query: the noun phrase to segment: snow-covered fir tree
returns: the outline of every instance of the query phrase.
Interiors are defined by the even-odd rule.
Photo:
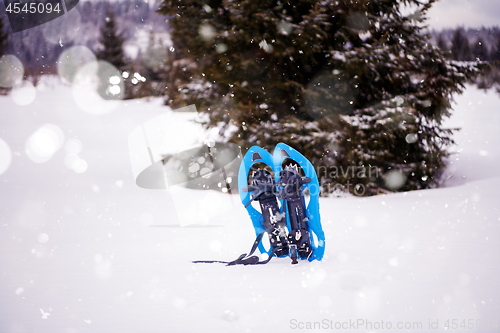
[[[101,60],[104,60],[110,63],[119,69],[123,69],[126,65],[126,61],[123,47],[124,39],[123,34],[118,32],[118,30],[115,15],[113,11],[109,10],[103,24],[100,29],[100,34],[99,41],[101,46],[96,53],[96,57]]]
[[[140,98],[150,96],[165,96],[166,92],[166,84],[170,70],[170,61],[168,51],[160,37],[155,35],[154,31],[150,31],[147,47],[143,53],[140,49],[136,59],[131,61],[126,70],[127,72],[125,82],[125,99]]]
[[[434,1],[424,2],[417,0],[332,0],[320,1],[306,0],[290,2],[275,0],[248,0],[186,1],[162,0],[160,13],[170,16],[173,47],[186,58],[193,59],[197,65],[192,81],[180,87],[186,98],[186,103],[194,103],[209,116],[208,126],[218,127],[223,137],[246,148],[256,144],[271,150],[280,140],[298,149],[318,167],[325,166],[319,176],[323,184],[330,182],[357,185],[357,194],[372,194],[380,187],[398,190],[425,188],[435,185],[439,174],[445,165],[446,147],[452,143],[451,130],[442,128],[442,121],[449,113],[452,94],[460,92],[465,82],[472,77],[475,68],[449,62],[423,32],[425,15]],[[401,173],[400,182],[385,182],[393,169]],[[408,16],[401,13],[402,4],[415,9]],[[339,168],[356,168],[355,172],[333,172]],[[378,170],[371,176],[358,170]]]
[[[479,61],[488,61],[489,59],[489,53],[487,48],[484,42],[480,36],[477,41],[474,44],[472,48],[472,53],[474,58]]]
[[[339,50],[331,65],[339,72],[339,77],[349,82],[354,91],[353,108],[350,114],[341,116],[343,126],[338,135],[341,156],[338,160],[345,171],[348,167],[366,170],[376,169],[367,176],[364,172],[350,173],[339,175],[345,183],[363,185],[358,191],[374,194],[379,187],[394,190],[411,190],[437,186],[442,171],[446,165],[447,147],[453,143],[452,130],[443,128],[442,121],[450,115],[452,94],[461,92],[465,82],[475,76],[477,68],[472,65],[465,65],[448,61],[439,48],[430,43],[429,36],[422,32],[426,13],[434,1],[424,5],[417,1],[379,1],[377,6],[368,1],[358,5],[357,11],[366,13],[367,22],[371,22],[365,30],[358,30],[359,40],[353,32],[349,40],[353,45],[351,49]],[[401,3],[411,3],[419,8],[406,17],[400,13]],[[355,10],[351,4],[349,10]],[[352,32],[347,29],[346,35]]]
[[[452,42],[451,49],[453,60],[468,61],[472,60],[472,53],[471,53],[469,41],[464,29],[461,27],[457,28],[453,34],[451,42]]]
[[[497,39],[496,45],[495,46],[491,53],[491,60],[498,61],[500,61],[500,34]],[[500,64],[499,65],[500,67]]]
[[[437,37],[436,45],[443,51],[449,50],[448,49],[445,39],[444,41],[443,33],[439,33],[439,35]]]

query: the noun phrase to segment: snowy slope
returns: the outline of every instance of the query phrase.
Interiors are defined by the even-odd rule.
[[[500,288],[497,275],[500,272],[500,218],[497,167],[500,157],[498,95],[492,92],[486,94],[471,87],[456,98],[455,112],[448,125],[464,128],[456,135],[460,155],[454,158],[446,188],[365,198],[326,198],[321,200],[323,226],[327,237],[326,254],[323,262],[302,262],[292,267],[287,259],[275,259],[265,266],[227,267],[217,264],[192,264],[191,261],[200,259],[230,260],[249,249],[254,237],[249,218],[236,197],[225,215],[209,218],[207,224],[199,227],[179,227],[185,197],[200,203],[207,192],[173,188],[170,190],[145,190],[136,186],[129,153],[128,135],[141,124],[156,116],[171,114],[186,147],[202,142],[204,133],[189,121],[195,117],[192,113],[173,114],[159,100],[122,101],[112,113],[97,116],[80,110],[73,101],[70,88],[51,81],[37,88],[35,102],[25,106],[17,105],[11,96],[0,96],[0,137],[12,151],[12,162],[0,176],[0,332],[286,332],[317,325],[305,331],[328,331],[344,324],[344,331],[385,331],[390,322],[394,331],[442,331],[447,319],[450,327],[455,321],[457,326],[459,329],[474,332],[497,331],[497,329],[479,329],[475,325],[500,320]],[[26,141],[39,127],[49,123],[60,129],[64,138],[41,140],[39,146],[50,152],[61,146],[47,162],[35,163],[26,155]],[[228,195],[209,192],[211,202],[227,199]],[[463,329],[458,327],[464,320],[475,328]],[[86,162],[71,163],[73,155]],[[438,321],[438,329],[429,328],[429,323]]]

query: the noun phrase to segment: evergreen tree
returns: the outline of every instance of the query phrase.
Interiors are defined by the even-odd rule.
[[[97,51],[96,56],[99,60],[104,60],[110,63],[120,70],[123,70],[126,65],[126,61],[124,53],[123,46],[124,40],[123,33],[118,33],[115,15],[113,11],[109,10],[105,19],[104,25],[100,28],[100,36],[99,41],[102,47]]]
[[[452,48],[451,46],[452,58],[453,60],[464,61],[468,61],[472,60],[471,52],[469,42],[464,30],[462,27],[456,29],[452,37]]]
[[[478,39],[474,45],[472,51],[475,60],[485,61],[489,61],[488,51],[487,47],[486,47],[482,38],[478,38]]]
[[[446,45],[446,41],[445,41],[442,33],[440,33],[437,38],[437,43],[436,41],[437,46],[441,51],[446,52],[448,51],[448,46]]]
[[[5,24],[3,18],[0,18],[0,57],[5,54],[5,53],[7,46],[8,37],[9,37],[8,33],[6,30]]]
[[[438,36],[437,41],[437,46],[443,51],[447,51],[448,49],[448,48],[445,41],[442,33],[441,32]]]
[[[496,61],[500,61],[500,33],[497,38],[496,44],[494,48],[493,50],[492,48],[492,53],[491,60]],[[500,64],[499,65],[500,67]]]
[[[168,51],[160,38],[155,39],[155,35],[153,31],[150,31],[149,40],[147,48],[145,52],[140,52],[137,61],[133,62],[130,68],[131,75],[135,75],[136,72],[140,74],[143,80],[138,80],[132,76],[126,82],[126,98],[139,98],[147,96],[165,96],[165,83],[168,78],[168,74],[170,71]]]
[[[466,80],[472,77],[472,68],[447,61],[440,50],[430,43],[430,37],[422,32],[426,13],[434,1],[424,4],[417,0],[361,0],[354,2],[349,0],[323,1],[305,0],[290,2],[275,0],[241,0],[185,1],[163,0],[159,12],[170,16],[171,32],[174,47],[184,57],[193,59],[198,64],[191,82],[181,87],[187,98],[186,103],[194,103],[210,116],[207,126],[218,127],[222,136],[246,148],[255,144],[271,149],[280,141],[290,144],[305,154],[317,166],[331,167],[318,175],[324,185],[331,177],[347,185],[356,185],[348,189],[359,194],[374,194],[378,187],[405,190],[431,187],[437,183],[440,170],[445,166],[446,147],[452,143],[452,131],[442,128],[442,120],[449,115],[451,94],[461,91]],[[406,180],[396,187],[390,180],[391,170],[400,170]],[[404,17],[400,10],[402,4],[418,7],[415,13]],[[341,166],[345,172],[333,174],[329,171]],[[370,178],[368,172],[372,167],[378,171]]]

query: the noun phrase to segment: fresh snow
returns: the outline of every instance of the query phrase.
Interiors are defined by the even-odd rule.
[[[174,186],[167,190],[150,190],[137,187],[134,180],[144,159],[133,155],[132,133],[153,118],[170,120],[151,143],[153,159],[201,144],[207,134],[194,122],[194,113],[176,113],[163,106],[160,99],[124,101],[111,113],[102,115],[90,114],[79,109],[69,88],[52,79],[37,87],[34,102],[22,106],[11,96],[0,96],[0,172],[1,194],[0,217],[0,332],[149,332],[262,332],[313,331],[331,331],[338,325],[349,325],[344,331],[383,332],[390,321],[393,331],[442,332],[447,319],[451,329],[453,323],[498,323],[500,311],[500,287],[498,283],[500,243],[499,187],[500,137],[499,94],[468,87],[464,94],[456,97],[453,114],[446,125],[463,127],[455,136],[457,143],[445,184],[442,188],[362,198],[349,196],[321,199],[320,204],[327,251],[322,262],[301,261],[293,267],[288,259],[273,259],[268,265],[227,267],[221,264],[192,264],[192,260],[230,260],[249,250],[255,237],[250,221],[237,196],[210,191],[196,191]],[[200,224],[183,224],[183,214],[199,214]],[[410,325],[421,322],[421,329],[395,329],[397,324]],[[224,199],[227,203],[218,214],[210,208]],[[498,329],[479,329],[475,326],[469,332],[494,332]],[[372,327],[351,325],[362,321],[372,323]],[[438,329],[428,328],[437,321]],[[30,139],[34,133],[43,133]]]

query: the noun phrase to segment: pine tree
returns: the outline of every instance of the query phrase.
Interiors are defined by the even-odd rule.
[[[433,1],[421,7],[412,15],[404,17],[391,1],[387,7],[381,4],[382,12],[377,16],[377,11],[367,11],[374,14],[368,16],[369,21],[376,22],[369,30],[370,38],[362,45],[342,53],[335,67],[354,81],[354,87],[358,85],[353,110],[349,115],[341,117],[343,127],[337,139],[340,147],[338,160],[344,171],[351,167],[351,172],[346,175],[338,175],[346,185],[348,181],[360,187],[348,189],[352,192],[359,194],[365,191],[371,194],[376,193],[378,188],[393,190],[409,190],[433,187],[437,185],[441,172],[446,164],[446,147],[453,143],[451,130],[442,127],[442,120],[449,116],[451,94],[460,92],[467,77],[472,78],[473,74],[470,68],[447,61],[442,51],[431,44],[428,36],[422,33],[425,16]],[[376,26],[385,27],[384,31]]]
[[[495,84],[497,92],[499,92],[500,94],[500,35],[499,33],[496,41],[496,45],[492,48],[491,53],[490,59],[495,62],[493,66],[492,64],[491,70],[491,74],[488,76],[491,78],[492,84]]]
[[[484,42],[480,36],[474,45],[472,51],[473,55],[476,60],[484,61],[488,61],[489,60],[488,51],[487,47],[485,46]]]
[[[133,76],[137,71],[146,81],[137,80],[132,77],[126,81],[126,90],[127,94],[126,98],[139,98],[147,96],[164,96],[166,91],[165,86],[170,68],[168,61],[169,57],[167,48],[163,45],[163,41],[159,38],[155,39],[155,35],[153,31],[151,31],[149,37],[148,45],[145,52],[140,52],[136,61],[134,61],[130,67],[130,72]]]
[[[472,60],[472,56],[468,39],[463,28],[461,27],[456,29],[452,37],[452,48],[451,46],[452,58],[453,60],[464,61],[468,61]]]
[[[7,46],[8,37],[9,37],[8,33],[6,30],[5,24],[3,18],[0,18],[0,57],[5,54],[5,53]]]
[[[445,41],[442,33],[439,33],[438,37],[437,38],[437,46],[443,51],[447,51],[448,49],[448,48]]]
[[[102,47],[97,51],[96,56],[98,59],[107,61],[116,67],[117,69],[122,70],[126,65],[126,59],[124,53],[123,46],[124,40],[123,33],[118,33],[117,28],[116,22],[115,15],[113,11],[109,10],[105,19],[104,25],[100,28],[100,36],[99,41]]]
[[[174,47],[184,57],[193,59],[198,67],[191,82],[181,87],[188,100],[209,115],[207,126],[219,128],[221,135],[245,148],[255,144],[271,149],[280,141],[290,144],[301,151],[318,167],[325,166],[319,176],[323,183],[339,181],[346,185],[354,185],[348,189],[358,194],[374,194],[378,187],[402,190],[425,188],[436,185],[440,171],[445,167],[446,147],[452,143],[452,131],[442,128],[442,120],[449,115],[451,95],[461,91],[466,80],[472,78],[473,68],[447,61],[440,49],[430,44],[430,36],[423,34],[425,14],[434,1],[424,4],[416,0],[355,1],[343,0],[317,2],[312,0],[288,2],[264,0],[241,0],[185,1],[163,0],[159,12],[170,16]],[[406,181],[400,187],[389,181],[393,170],[401,172]],[[402,4],[418,7],[415,13],[405,16],[399,11]],[[340,166],[350,171],[333,174]],[[377,169],[372,177],[362,171]]]
[[[500,61],[500,34],[499,34],[497,39],[496,44],[492,52],[491,60],[496,61]],[[499,65],[500,67],[500,64]]]

